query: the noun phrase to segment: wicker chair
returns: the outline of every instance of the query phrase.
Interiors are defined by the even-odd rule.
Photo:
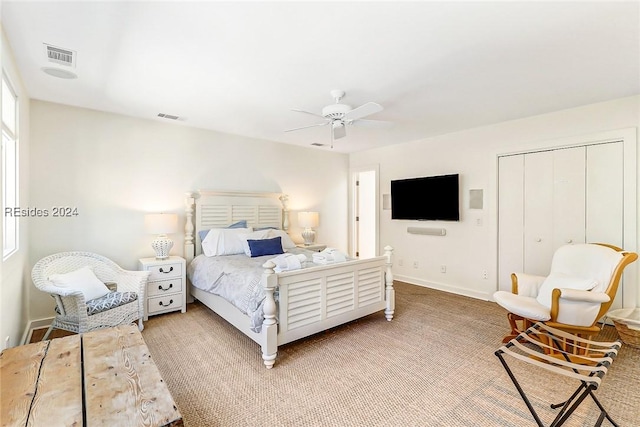
[[[63,252],[48,256],[37,262],[32,271],[32,281],[38,289],[51,295],[56,300],[56,314],[55,319],[43,338],[45,341],[54,328],[80,333],[125,324],[132,323],[137,319],[140,332],[144,328],[143,324],[145,291],[149,271],[126,271],[108,258],[89,252]],[[49,278],[54,273],[68,273],[79,269],[85,266],[91,266],[95,276],[113,290],[113,283],[117,288],[117,292],[123,293],[128,292],[136,295],[129,294],[126,303],[105,304],[105,306],[116,306],[89,315],[88,304],[81,291],[56,286]],[[110,291],[106,298],[120,295]]]

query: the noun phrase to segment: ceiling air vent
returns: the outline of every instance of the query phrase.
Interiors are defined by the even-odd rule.
[[[158,113],[158,115],[156,116],[163,118],[173,120],[178,120],[179,118],[179,116],[172,115],[163,113]]]
[[[76,67],[76,52],[71,50],[58,47],[50,45],[45,43],[46,54],[48,61],[54,63],[72,67]]]

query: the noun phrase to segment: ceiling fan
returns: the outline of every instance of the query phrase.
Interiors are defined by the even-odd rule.
[[[346,136],[346,125],[351,125],[355,122],[379,122],[375,120],[363,119],[365,117],[383,110],[382,106],[374,102],[369,102],[355,108],[339,102],[345,96],[345,92],[341,90],[331,90],[330,93],[336,102],[323,108],[321,114],[314,113],[298,109],[293,109],[293,111],[311,115],[324,119],[324,122],[306,126],[285,130],[287,132],[309,128],[330,125],[331,135],[331,148],[333,148],[333,140],[342,138]]]

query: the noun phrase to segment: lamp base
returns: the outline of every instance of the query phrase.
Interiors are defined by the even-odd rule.
[[[153,241],[151,245],[154,250],[156,254],[156,259],[160,260],[165,259],[169,257],[169,253],[173,245],[173,241],[164,235],[161,235]]]
[[[316,235],[315,231],[314,231],[310,228],[305,228],[301,234],[304,240],[304,244],[306,245],[310,245],[314,243]]]

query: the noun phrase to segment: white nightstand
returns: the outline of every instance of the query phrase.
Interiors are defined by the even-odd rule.
[[[306,249],[311,251],[320,252],[326,248],[328,246],[325,244],[317,244],[315,243],[310,245],[300,244],[295,245],[299,248],[301,248]]]
[[[183,313],[186,311],[186,262],[184,258],[176,256],[170,256],[169,258],[161,260],[152,257],[139,259],[139,269],[145,271],[151,271],[147,284],[144,308],[144,320],[148,320],[148,316],[179,310]]]

